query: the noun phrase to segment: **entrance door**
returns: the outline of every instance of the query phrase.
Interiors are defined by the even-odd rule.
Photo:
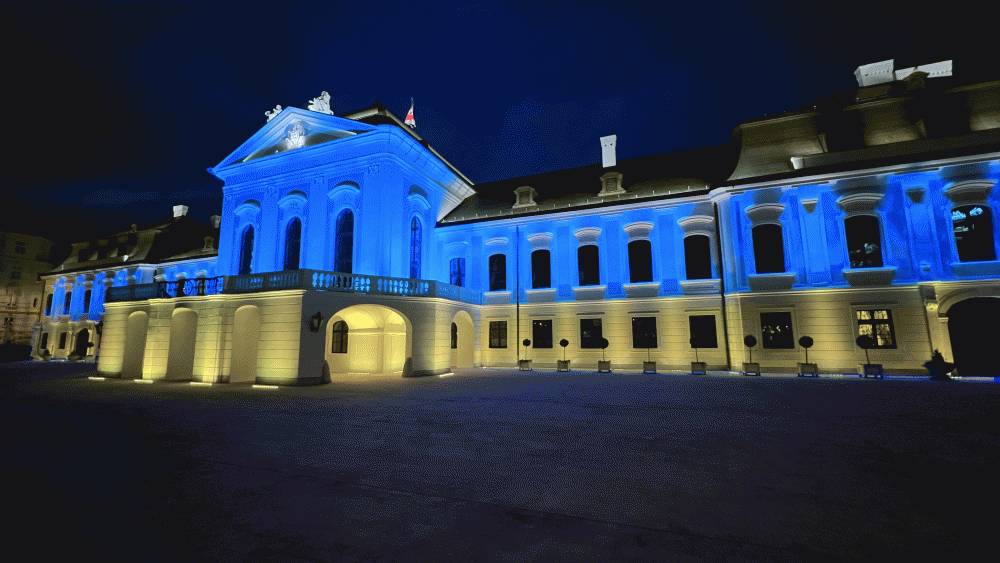
[[[989,329],[1000,317],[1000,298],[971,298],[954,305],[948,312],[948,328],[958,376],[1000,376],[1000,357],[996,350],[996,333]]]
[[[81,329],[76,335],[74,345],[73,355],[80,358],[86,357],[89,343],[89,329]]]

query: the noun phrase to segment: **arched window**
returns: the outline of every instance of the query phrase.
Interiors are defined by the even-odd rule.
[[[334,270],[338,272],[348,273],[352,273],[353,259],[354,213],[350,210],[345,208],[337,217],[335,229],[335,245]]]
[[[284,270],[295,270],[299,269],[301,242],[301,220],[296,217],[289,221],[286,228],[285,238],[284,259]]]
[[[953,231],[960,261],[984,261],[996,259],[996,254],[991,213],[991,208],[981,205],[967,205],[953,208],[952,215]]]
[[[410,243],[409,266],[409,277],[412,279],[420,279],[421,271],[421,256],[422,234],[420,222],[416,217],[412,217],[410,224]]]
[[[494,254],[489,257],[489,291],[501,291],[506,289],[506,256],[503,254]]]
[[[254,230],[252,226],[248,226],[244,229],[241,240],[238,275],[245,275],[251,273],[254,244]]]
[[[711,263],[710,240],[708,236],[702,235],[691,235],[684,238],[684,244],[686,276],[688,280],[705,279],[712,278]]]
[[[845,220],[845,226],[849,259],[851,268],[870,268],[883,266],[880,231],[878,218],[870,215],[856,215]]]
[[[551,270],[550,251],[546,249],[538,249],[531,252],[532,280],[532,288],[534,289],[551,287]]]
[[[64,303],[63,314],[69,314],[71,305],[72,291],[66,290],[64,297]]]
[[[458,330],[457,323],[451,323],[451,327],[450,348],[453,349],[458,349]]]
[[[348,345],[348,336],[349,328],[345,321],[341,320],[335,322],[332,328],[332,339],[331,352],[336,354],[347,353]]]
[[[651,244],[649,240],[641,239],[639,240],[634,240],[628,243],[628,250],[630,279],[630,283],[651,282],[653,278]]]
[[[583,286],[592,285],[598,285],[600,281],[599,270],[599,251],[597,245],[587,245],[578,247],[578,273],[579,285]]]
[[[780,225],[772,224],[762,224],[753,228],[752,233],[756,270],[757,274],[772,273],[783,273],[785,270],[782,229]]]
[[[53,294],[51,293],[46,296],[45,313],[46,316],[52,316],[52,310]]]

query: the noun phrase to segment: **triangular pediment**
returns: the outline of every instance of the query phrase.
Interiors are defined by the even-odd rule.
[[[290,107],[284,109],[215,167],[213,171],[267,157],[312,146],[374,130],[374,126],[360,122],[328,114]]]

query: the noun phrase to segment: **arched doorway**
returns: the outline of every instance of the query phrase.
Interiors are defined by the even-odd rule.
[[[166,372],[166,380],[187,380],[192,378],[193,374],[196,336],[197,330],[198,316],[196,312],[187,308],[180,308],[174,310],[171,318],[167,367]]]
[[[469,368],[473,367],[474,357],[474,330],[472,318],[466,311],[459,311],[454,316],[452,322],[452,334],[450,335],[451,355],[450,366],[457,368]]]
[[[148,324],[148,314],[143,311],[136,311],[129,315],[126,322],[126,333],[121,378],[138,379],[142,378],[143,363]]]
[[[948,329],[957,372],[961,376],[1000,376],[1000,357],[996,352],[996,337],[993,331],[983,329],[992,325],[1000,316],[1000,297],[977,297],[964,300],[952,306],[948,311]]]
[[[76,359],[82,359],[86,357],[90,343],[90,331],[85,328],[76,333],[72,355]]]
[[[230,383],[254,382],[257,374],[257,362],[260,325],[260,316],[258,307],[254,305],[246,305],[237,309],[234,315],[232,353],[231,360]]]
[[[409,320],[396,310],[384,306],[364,304],[351,306],[339,311],[331,317],[327,323],[325,357],[332,378],[360,375],[407,375],[411,369],[412,353],[412,329]]]

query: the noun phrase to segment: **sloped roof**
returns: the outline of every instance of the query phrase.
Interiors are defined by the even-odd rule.
[[[706,191],[726,178],[732,169],[733,157],[730,145],[620,160],[615,167],[604,168],[598,163],[572,168],[474,185],[475,195],[467,199],[441,221],[442,225],[563,211],[569,208],[585,208],[607,206],[640,199],[658,199],[688,195]],[[618,172],[622,174],[623,194],[599,197],[602,186],[600,177],[607,172]],[[515,200],[514,189],[528,185],[536,191],[535,206],[513,209]]]

